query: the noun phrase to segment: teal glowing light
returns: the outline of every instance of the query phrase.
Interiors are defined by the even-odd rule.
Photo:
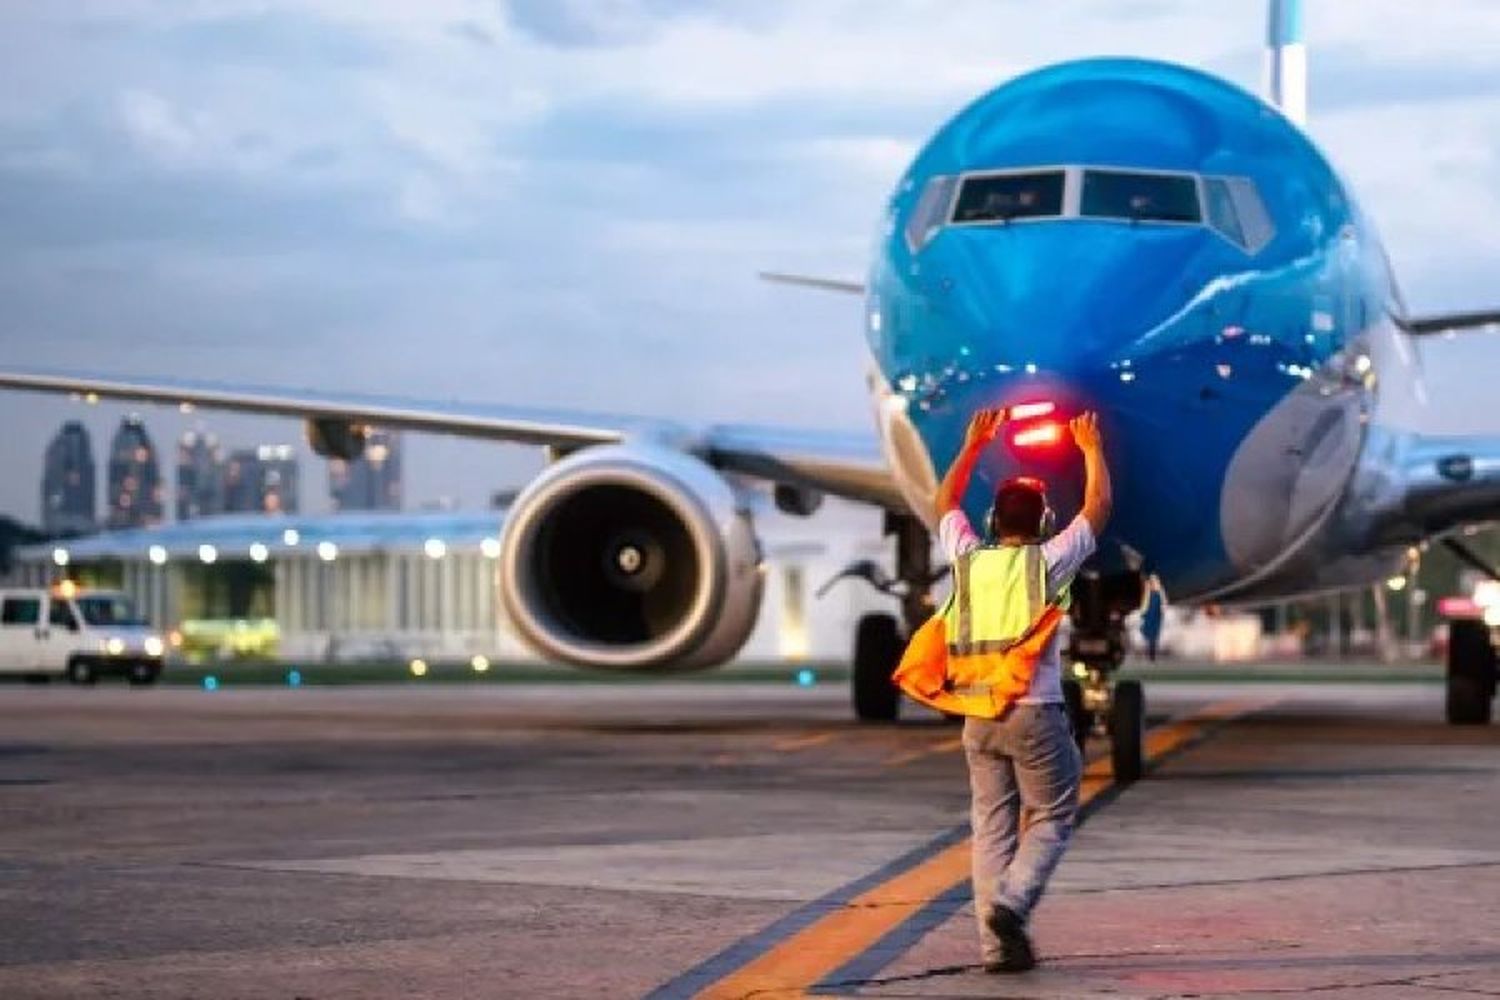
[[[203,678],[202,685],[204,690],[209,692],[216,691],[219,686],[219,681],[217,677],[213,675],[208,675]]]
[[[816,676],[813,670],[807,668],[803,668],[796,673],[795,677],[796,683],[802,687],[808,687],[813,686],[816,682]]]
[[[300,687],[302,683],[302,676],[299,670],[293,669],[286,674],[286,682],[289,687]]]

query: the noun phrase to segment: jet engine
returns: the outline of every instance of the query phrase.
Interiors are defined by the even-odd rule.
[[[543,655],[581,665],[608,669],[663,672],[705,668],[727,660],[741,648],[757,618],[762,589],[760,552],[747,509],[720,474],[692,456],[658,446],[629,443],[586,448],[551,465],[518,496],[507,516],[499,562],[500,588],[509,617],[521,636]]]

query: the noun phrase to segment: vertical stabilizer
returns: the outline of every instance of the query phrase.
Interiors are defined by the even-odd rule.
[[[1270,0],[1264,90],[1267,101],[1279,108],[1289,119],[1300,125],[1305,125],[1307,116],[1307,55],[1303,32],[1302,0]]]

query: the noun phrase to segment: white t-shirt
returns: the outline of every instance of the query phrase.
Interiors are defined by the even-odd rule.
[[[1096,541],[1088,521],[1079,514],[1061,531],[1042,543],[1041,550],[1046,569],[1046,598],[1049,602],[1072,580],[1083,563],[1095,551]],[[1021,704],[1062,703],[1060,648],[1060,632],[1053,635],[1043,650],[1026,696],[1018,699]],[[943,516],[939,524],[939,542],[951,563],[982,544],[962,510],[954,509]]]

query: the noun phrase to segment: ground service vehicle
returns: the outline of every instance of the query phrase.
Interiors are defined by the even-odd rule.
[[[58,675],[79,684],[91,684],[105,674],[124,675],[132,684],[147,685],[156,681],[163,667],[164,642],[139,615],[131,599],[116,591],[84,590],[66,584],[50,589],[0,589],[0,674],[23,676],[30,680],[44,681]]]

